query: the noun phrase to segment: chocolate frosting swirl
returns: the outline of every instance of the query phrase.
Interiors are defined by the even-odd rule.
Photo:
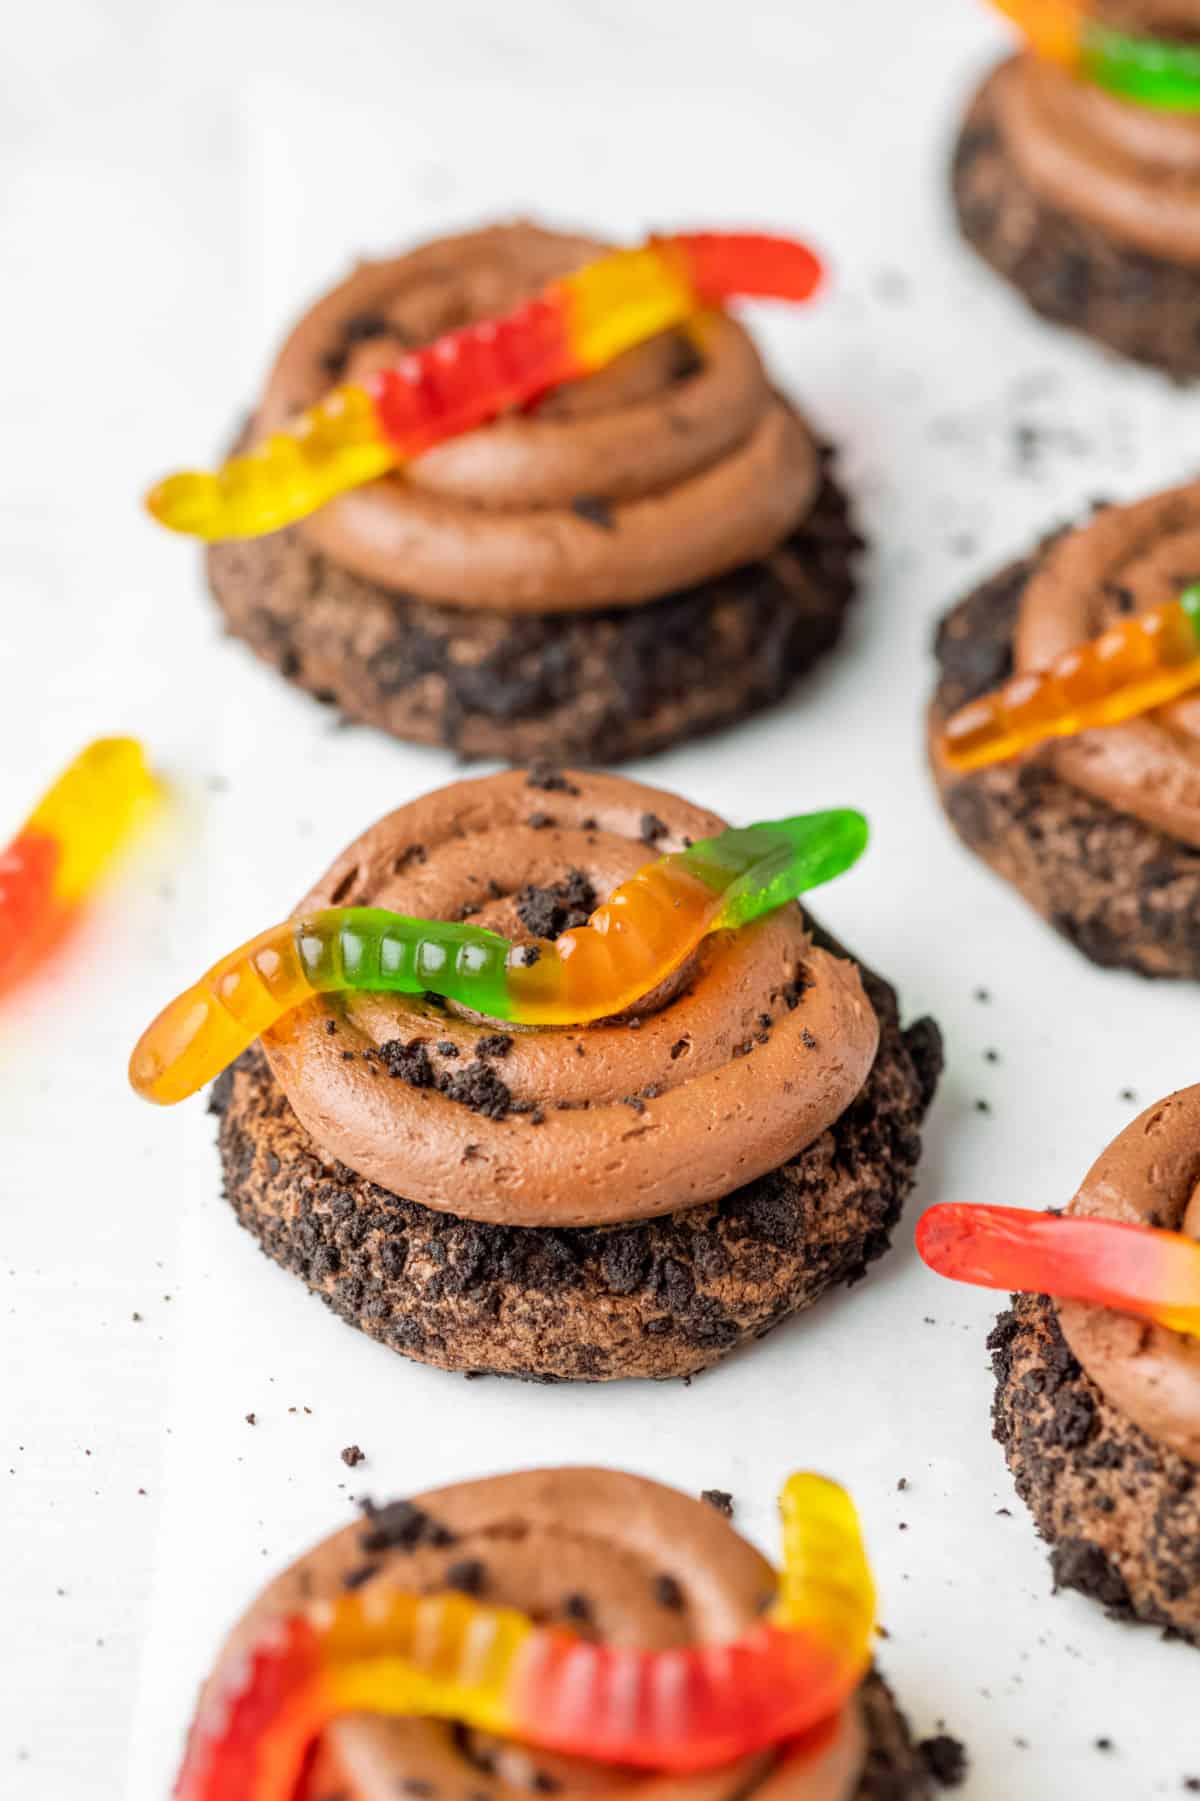
[[[1100,633],[1122,613],[1135,612],[1178,597],[1182,588],[1200,577],[1200,482],[1193,482],[1132,505],[1106,508],[1051,547],[1033,574],[1023,595],[1015,645],[1017,671],[1044,668],[1065,650]],[[1125,724],[1060,740],[1041,753],[1063,780],[1187,844],[1200,848],[1200,692],[1193,692],[1170,706]]]
[[[1200,116],[1144,107],[1119,98],[1032,55],[1020,55],[1001,66],[990,85],[1008,149],[1031,187],[1054,207],[1093,224],[1121,244],[1177,264],[1200,264]]]
[[[772,393],[752,341],[734,320],[715,313],[633,350],[598,374],[560,389],[534,408],[443,444],[389,476],[338,497],[301,525],[305,538],[335,562],[383,586],[461,606],[546,613],[635,604],[720,574],[769,553],[804,519],[817,489],[819,466],[813,441],[800,419]],[[341,380],[354,381],[444,332],[505,311],[604,251],[597,241],[516,223],[446,238],[390,260],[364,263],[301,317],[279,354],[257,411],[256,436],[279,429]]]
[[[1200,1465],[1200,1340],[1092,1304],[1059,1300],[1057,1308],[1064,1336],[1087,1373],[1112,1403],[1153,1438]],[[1183,1232],[1200,1240],[1200,1086],[1193,1086],[1148,1109],[1116,1138],[1094,1165],[1070,1205],[1068,1212]]]
[[[878,1047],[878,1024],[854,966],[812,946],[798,907],[790,906],[737,933],[711,936],[675,980],[641,1003],[637,1016],[576,1028],[503,1028],[502,1055],[491,1050],[497,1026],[457,1009],[399,995],[325,996],[290,1014],[262,1040],[271,1066],[301,1122],[324,1151],[390,1191],[461,1217],[523,1226],[593,1225],[651,1217],[723,1197],[796,1155],[841,1115],[863,1085]],[[547,890],[576,870],[599,901],[653,857],[724,828],[720,818],[666,793],[614,776],[571,772],[546,791],[513,772],[448,786],[387,816],[349,847],[296,910],[367,903],[430,919],[471,919],[518,941],[533,937],[517,909],[526,886]],[[421,1045],[417,1063],[399,1061],[420,1082],[388,1079],[399,1047]]]
[[[378,1588],[432,1592],[470,1568],[482,1598],[620,1645],[658,1649],[735,1638],[754,1620],[775,1586],[772,1569],[713,1508],[659,1484],[613,1471],[575,1468],[522,1473],[448,1487],[393,1507],[324,1541],[268,1586],[233,1632],[211,1680],[216,1682],[269,1620],[367,1581]],[[403,1794],[457,1797],[486,1793],[492,1801],[528,1801],[535,1793],[558,1792],[565,1801],[609,1795],[631,1801],[731,1801],[752,1793],[761,1801],[846,1801],[855,1793],[865,1757],[865,1733],[858,1706],[850,1706],[832,1740],[811,1758],[768,1752],[694,1777],[642,1775],[548,1753],[535,1753],[485,1734],[428,1721],[355,1716],[339,1719],[324,1733],[304,1801],[336,1794],[344,1801],[394,1801]]]

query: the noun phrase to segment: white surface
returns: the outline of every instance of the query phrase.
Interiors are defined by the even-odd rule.
[[[955,244],[946,217],[943,165],[956,104],[1001,34],[966,0],[721,5],[599,0],[190,6],[97,0],[22,11],[8,29],[1,135],[8,202],[0,249],[6,337],[0,514],[3,591],[0,813],[14,825],[43,780],[93,732],[123,728],[144,734],[183,796],[178,816],[100,913],[69,969],[4,1009],[1,1434],[8,1549],[0,1621],[0,1794],[22,1801],[162,1800],[197,1682],[222,1630],[268,1573],[347,1517],[350,1493],[389,1493],[537,1460],[612,1460],[680,1483],[732,1489],[742,1527],[773,1549],[772,1494],[787,1467],[809,1462],[843,1476],[862,1502],[884,1597],[885,1666],[921,1735],[943,1720],[971,1749],[970,1801],[1175,1794],[1200,1765],[1195,1652],[1116,1627],[1076,1597],[1050,1598],[1046,1560],[989,1436],[985,1334],[996,1302],[928,1276],[910,1248],[918,1207],[938,1197],[1056,1204],[1136,1108],[1194,1077],[1195,995],[1093,971],[955,845],[922,770],[919,721],[932,619],[966,585],[1097,493],[1132,495],[1194,467],[1196,401],[1038,325]],[[216,446],[247,399],[283,320],[359,251],[385,248],[433,226],[524,209],[634,237],[649,223],[762,221],[808,232],[831,253],[837,282],[818,311],[762,319],[776,369],[837,436],[876,551],[848,644],[790,706],[737,732],[633,770],[742,819],[847,800],[876,822],[871,857],[822,901],[822,915],[945,1027],[950,1067],[928,1131],[922,1186],[893,1253],[868,1280],[691,1386],[537,1389],[455,1379],[406,1363],[346,1329],[260,1255],[220,1202],[210,1123],[198,1102],[167,1115],[143,1110],[123,1088],[127,1046],[156,1005],[218,952],[285,908],[347,839],[382,810],[453,776],[449,759],[344,730],[218,635],[191,553],[144,522],[136,501],[148,478]],[[357,1440],[369,1462],[350,1474],[337,1452]],[[1031,460],[1017,455],[1018,425],[1038,427]]]

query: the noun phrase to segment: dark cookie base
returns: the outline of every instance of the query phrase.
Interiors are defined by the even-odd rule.
[[[1063,1338],[1053,1307],[1044,1296],[1020,1296],[999,1319],[989,1341],[998,1383],[992,1419],[1018,1491],[1051,1549],[1055,1586],[1078,1589],[1117,1615],[1159,1625],[1200,1645],[1200,1468],[1154,1441],[1112,1407],[1083,1371]]]
[[[1092,961],[1106,967],[1124,967],[1148,976],[1200,980],[1200,853],[1058,779],[1037,761],[999,764],[966,776],[940,776],[942,805],[961,840],[1024,895],[1025,899]],[[1037,555],[997,574],[951,611],[941,623],[935,645],[941,672],[931,714],[934,729],[954,710],[1007,679],[1013,670],[1012,645],[1022,593],[1039,560]]]
[[[448,746],[464,758],[495,758],[519,763],[550,759],[594,765],[645,755],[724,726],[776,702],[836,642],[855,589],[853,562],[862,545],[823,449],[821,486],[810,518],[768,558],[696,587],[635,607],[552,615],[511,616],[438,604],[382,589],[308,549],[295,527],[265,538],[214,545],[207,556],[211,588],[231,630],[290,680],[346,714],[404,739]]]
[[[550,1380],[688,1376],[702,1370],[809,1304],[835,1283],[856,1281],[885,1249],[915,1177],[921,1123],[941,1072],[941,1034],[928,1018],[901,1032],[893,990],[864,970],[864,980],[882,1025],[879,1055],[863,1090],[835,1126],[789,1163],[719,1202],[633,1225],[572,1229],[512,1228],[466,1221],[395,1196],[324,1156],[297,1121],[258,1049],[246,1053],[213,1088],[226,1193],[240,1219],[274,1260],[295,1272],[345,1320],[408,1356],[450,1370]]]
[[[872,1670],[863,1683],[860,1695],[868,1739],[867,1762],[853,1801],[927,1801],[930,1791],[927,1767],[918,1748],[913,1744],[905,1718],[886,1682],[877,1670]]]
[[[993,269],[1015,286],[1040,316],[1085,334],[1129,358],[1161,368],[1178,380],[1200,377],[1200,270],[1175,264],[1122,245],[1085,220],[1056,210],[1035,194],[1009,154],[987,83],[970,106],[954,155],[951,181],[959,223],[965,238]]]

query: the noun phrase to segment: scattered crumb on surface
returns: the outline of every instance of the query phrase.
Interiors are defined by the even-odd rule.
[[[713,1488],[703,1490],[700,1497],[702,1501],[706,1503],[727,1518],[733,1518],[734,1508],[732,1495],[727,1491]]]
[[[968,1767],[968,1759],[965,1747],[959,1740],[943,1731],[919,1742],[918,1751],[931,1777],[943,1788],[956,1788],[964,1782]]]

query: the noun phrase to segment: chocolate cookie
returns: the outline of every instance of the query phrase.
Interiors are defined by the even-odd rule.
[[[197,1718],[226,1682],[243,1683],[247,1652],[274,1620],[351,1594],[369,1599],[398,1589],[430,1594],[454,1588],[485,1604],[519,1609],[539,1622],[596,1640],[663,1652],[736,1639],[752,1625],[776,1585],[772,1567],[705,1503],[641,1478],[598,1468],[525,1471],[366,1508],[366,1519],[327,1538],[269,1585],[235,1629],[220,1656]],[[405,1793],[436,1801],[464,1795],[560,1794],[567,1801],[611,1785],[606,1768],[574,1756],[524,1747],[492,1733],[426,1719],[394,1720],[360,1711],[337,1718],[320,1735],[304,1801],[386,1801]],[[679,1801],[725,1801],[761,1795],[763,1801],[927,1801],[928,1768],[882,1675],[871,1669],[833,1724],[791,1745],[757,1751],[713,1771],[612,1773],[624,1793],[669,1793]]]
[[[1081,332],[1125,356],[1163,369],[1179,380],[1200,375],[1200,185],[1189,162],[1195,123],[1185,116],[1159,115],[1102,93],[1031,57],[1018,57],[991,73],[971,103],[954,152],[951,182],[959,223],[966,239],[1044,318]],[[1186,218],[1174,238],[1169,217],[1176,211]]]
[[[922,1121],[941,1073],[941,1034],[928,1018],[902,1031],[893,989],[865,970],[864,983],[880,1023],[880,1048],[864,1089],[831,1129],[792,1161],[716,1203],[627,1225],[592,1228],[521,1228],[473,1222],[402,1199],[323,1155],[296,1118],[258,1050],[249,1053],[213,1087],[226,1194],[241,1221],[275,1261],[297,1273],[340,1317],[410,1357],[451,1370],[553,1380],[693,1375],[812,1303],[831,1286],[855,1283],[885,1251],[915,1177]],[[848,953],[815,927],[815,941],[840,957]]]
[[[858,539],[826,449],[815,441],[796,409],[774,392],[749,336],[731,318],[715,313],[628,352],[599,373],[559,388],[533,407],[446,442],[270,537],[215,545],[208,556],[211,587],[231,629],[298,686],[399,737],[450,746],[463,756],[525,761],[547,756],[597,763],[646,754],[775,702],[836,639],[853,592]],[[596,242],[517,223],[466,234],[360,268],[306,313],[285,343],[256,406],[248,438],[265,438],[325,398],[334,383],[363,381],[419,344],[521,303],[602,251]]]
[[[1147,976],[1200,979],[1200,848],[1132,810],[1152,799],[1152,784],[1128,782],[1129,811],[1083,786],[1102,735],[1113,748],[1120,734],[1152,735],[1167,733],[1172,760],[1196,759],[1194,729],[1176,705],[1180,724],[1173,731],[1148,719],[1078,740],[1068,750],[1052,750],[966,774],[953,773],[934,753],[934,767],[945,811],[958,835],[1085,955],[1102,966],[1129,968]],[[1003,682],[1015,671],[1014,646],[1031,592],[1043,576],[1062,589],[1062,568],[1054,560],[1086,548],[1089,531],[1122,530],[1139,508],[1106,509],[1071,538],[1051,537],[1035,554],[992,577],[952,610],[942,622],[935,643],[940,675],[931,712],[933,734],[950,713]],[[1141,586],[1136,569],[1129,584],[1104,575],[1093,585],[1104,606],[1132,607]],[[1155,539],[1156,582],[1161,581],[1170,533]],[[1178,570],[1183,571],[1193,546],[1181,544]],[[1160,496],[1140,507],[1164,505],[1171,497]],[[1123,786],[1097,782],[1124,797]]]
[[[499,1032],[451,1007],[400,996],[331,996],[285,1017],[215,1090],[227,1196],[271,1257],[295,1271],[343,1317],[407,1355],[451,1369],[550,1379],[685,1375],[706,1367],[840,1282],[855,1280],[884,1249],[913,1179],[921,1124],[940,1070],[940,1036],[930,1020],[901,1031],[894,994],[790,907],[699,955],[628,1015],[577,1028]],[[719,820],[657,789],[581,772],[518,772],[446,788],[387,817],[345,852],[301,908],[368,903],[431,918],[471,917],[508,937],[556,938],[657,851],[719,830]]]
[[[854,563],[863,546],[824,446],[820,486],[806,520],[766,557],[696,586],[634,607],[522,616],[441,604],[364,580],[309,545],[295,526],[263,539],[218,544],[207,554],[211,589],[232,631],[289,679],[347,715],[405,739],[448,746],[464,759],[497,758],[519,763],[546,757],[599,765],[627,760],[728,725],[781,699],[837,640],[855,590]]]
[[[997,1381],[993,1423],[1021,1497],[1051,1548],[1051,1565],[1056,1586],[1080,1590],[1117,1615],[1153,1623],[1200,1644],[1200,1467],[1149,1436],[1107,1399],[1083,1370],[1064,1339],[1053,1305],[1042,1296],[1022,1296],[1001,1316],[989,1340]]]

